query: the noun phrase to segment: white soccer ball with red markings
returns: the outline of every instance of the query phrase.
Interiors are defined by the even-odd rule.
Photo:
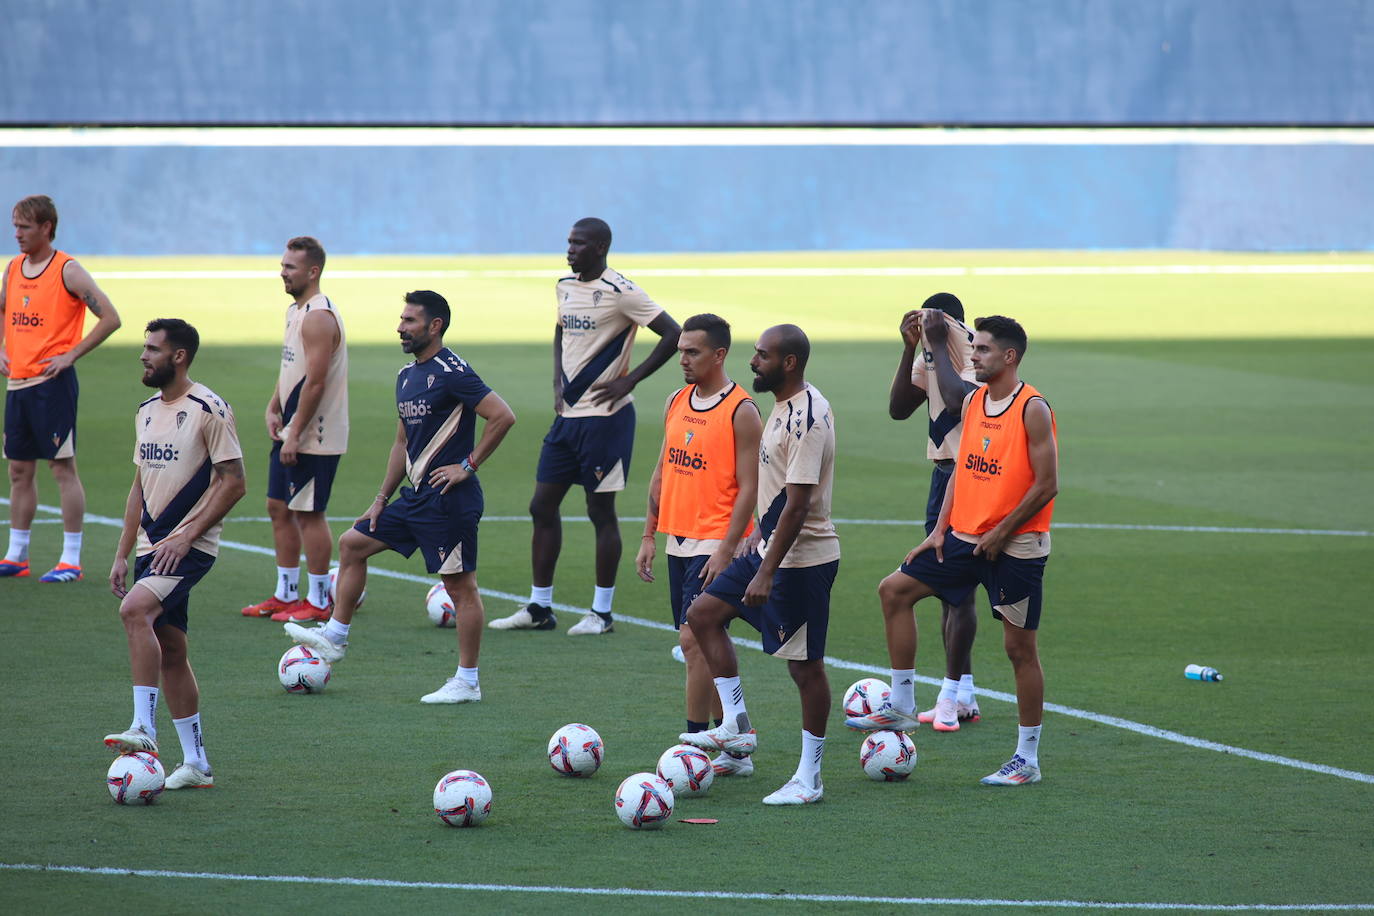
[[[450,772],[440,779],[435,788],[433,798],[435,812],[447,825],[458,827],[470,827],[480,825],[489,817],[493,794],[489,783],[479,774],[471,770],[461,769]]]
[[[671,788],[675,797],[693,797],[705,795],[709,790],[715,776],[710,757],[704,750],[685,744],[680,744],[669,748],[660,757],[657,764],[657,773]]]
[[[866,716],[880,708],[890,697],[891,689],[889,684],[877,678],[869,677],[855,682],[845,691],[843,709],[845,717],[855,717]]]
[[[559,728],[548,741],[548,756],[551,767],[563,776],[586,777],[593,775],[600,767],[604,758],[604,746],[598,733],[586,724],[572,723]]]
[[[917,753],[912,741],[905,733],[896,731],[877,731],[869,734],[863,742],[860,752],[860,762],[866,775],[874,781],[901,781],[907,779],[914,769],[917,761]]]
[[[674,804],[674,792],[666,781],[654,773],[643,772],[631,775],[620,783],[615,796],[615,811],[622,823],[633,829],[658,829],[672,817]]]
[[[297,694],[318,693],[324,690],[329,681],[332,671],[330,663],[318,655],[315,651],[304,645],[295,645],[284,653],[278,663],[278,674],[280,683],[287,692]]]
[[[456,626],[456,617],[453,603],[442,582],[432,586],[426,597],[426,608],[429,619],[437,627],[444,627],[451,628]]]
[[[336,592],[336,584],[339,572],[339,566],[333,566],[328,573],[328,583],[329,597],[331,604],[337,603]],[[360,594],[355,606],[355,610],[363,605],[366,595],[365,588]]]
[[[118,756],[107,771],[107,788],[114,801],[122,805],[152,804],[163,791],[165,783],[165,772],[158,758],[146,752],[137,752]]]

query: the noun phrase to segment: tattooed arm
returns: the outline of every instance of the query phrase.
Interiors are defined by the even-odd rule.
[[[122,323],[114,306],[108,297],[96,284],[88,272],[76,260],[70,260],[63,267],[63,281],[68,291],[83,301],[97,320],[96,324],[75,347],[65,353],[47,359],[43,377],[50,378],[70,367],[80,358],[92,350],[117,330]]]

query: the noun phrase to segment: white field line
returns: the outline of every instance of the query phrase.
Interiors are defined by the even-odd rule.
[[[1237,904],[1218,904],[976,898],[908,897],[826,894],[757,893],[716,890],[674,890],[546,885],[517,885],[486,883],[411,881],[368,878],[249,874],[9,863],[0,863],[0,871],[65,873],[80,875],[179,879],[417,890],[431,890],[642,898],[655,898],[812,903],[853,903],[922,906],[936,905],[986,907],[1228,912],[1333,912],[1374,910],[1374,903]]]
[[[1374,274],[1374,263],[1293,263],[1287,264],[1059,265],[876,267],[729,267],[707,268],[675,267],[649,267],[629,270],[635,277],[674,278],[833,278],[867,277],[876,278],[1015,276],[1160,276],[1186,275],[1207,276],[1253,275]],[[546,269],[330,269],[330,279],[532,279],[551,280],[566,275],[566,270]],[[178,270],[109,270],[92,272],[97,280],[230,280],[261,281],[280,280],[277,271],[236,269]]]
[[[807,146],[821,147],[1120,146],[1277,146],[1374,145],[1374,128],[1083,128],[737,127],[601,127],[579,128],[518,127],[114,127],[68,128],[0,128],[0,146],[35,148],[66,147],[404,147],[784,147]]]
[[[1374,775],[1231,746],[1124,719],[1053,703],[1046,703],[1044,710],[1199,749],[1204,749],[1374,785]],[[824,662],[834,668],[882,676],[890,676],[890,669],[826,656]],[[434,578],[395,571],[371,565],[368,574],[425,585],[433,585]],[[239,541],[220,539],[221,547],[270,557],[276,555],[271,548]],[[671,626],[663,622],[616,613],[617,620],[643,627],[675,633]],[[482,587],[479,592],[484,596],[524,604],[526,596]],[[1013,704],[1017,701],[1014,694],[979,688],[978,696]],[[90,523],[122,528],[122,520],[88,513],[85,518]],[[761,641],[731,637],[733,644],[762,652]],[[579,614],[591,613],[586,607],[555,603],[556,610]],[[918,675],[917,681],[933,686],[940,685],[940,679]],[[50,514],[60,514],[60,508],[39,504],[39,509]],[[0,504],[8,504],[8,499],[0,499]]]

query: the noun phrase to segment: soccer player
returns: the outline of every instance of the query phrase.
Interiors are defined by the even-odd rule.
[[[712,711],[720,725],[721,706],[712,684],[711,673],[684,618],[687,609],[704,587],[708,586],[731,564],[743,537],[752,530],[751,519],[757,495],[757,458],[762,426],[757,406],[746,390],[727,376],[724,366],[731,342],[730,325],[712,313],[687,318],[677,344],[686,385],[668,398],[664,414],[664,442],[650,482],[645,527],[635,564],[639,577],[652,583],[657,531],[665,532],[671,610],[686,664],[687,732],[706,731]],[[750,758],[722,754],[713,765],[717,776],[749,776],[754,769]]]
[[[368,557],[389,549],[409,557],[419,548],[429,573],[438,573],[454,606],[460,663],[453,677],[437,690],[420,698],[423,703],[461,703],[481,701],[478,660],[484,611],[477,584],[478,526],[484,507],[483,493],[475,471],[493,453],[516,420],[508,404],[442,341],[451,319],[449,303],[437,292],[422,290],[406,293],[397,331],[403,351],[415,357],[397,373],[396,394],[399,422],[378,495],[368,509],[339,540],[340,566],[332,617],[320,627],[308,628],[287,621],[285,631],[297,642],[310,647],[331,663],[344,658],[353,614],[366,583]],[[394,504],[388,501],[405,476],[411,481]],[[474,446],[476,417],[485,420],[481,437]]]
[[[894,420],[904,420],[923,404],[928,404],[927,455],[933,464],[926,509],[926,535],[933,530],[953,468],[961,427],[963,397],[976,386],[970,358],[974,332],[963,323],[964,307],[957,297],[946,292],[929,296],[920,309],[907,312],[902,320],[903,353],[889,393],[889,413]],[[977,628],[975,596],[972,592],[956,607],[942,601],[941,629],[946,655],[945,675],[935,706],[917,715],[920,723],[931,723],[937,732],[958,731],[961,721],[979,721],[970,655]],[[901,671],[900,680],[914,685],[915,671]]]
[[[52,247],[59,218],[53,200],[42,194],[21,199],[13,208],[12,219],[21,254],[8,263],[0,290],[0,374],[8,378],[4,427],[4,449],[10,479],[10,531],[7,551],[0,563],[0,577],[28,577],[30,533],[39,498],[35,477],[37,460],[46,460],[57,482],[64,533],[63,549],[57,565],[39,578],[44,583],[72,582],[83,578],[81,563],[85,494],[75,461],[78,385],[74,364],[117,330],[122,325],[114,305],[75,258]],[[94,327],[82,337],[86,309],[98,319]]]
[[[595,532],[595,587],[590,613],[568,630],[569,635],[597,635],[613,631],[612,600],[622,548],[614,495],[624,488],[629,471],[635,428],[632,389],[668,361],[676,349],[680,330],[676,321],[644,292],[606,264],[612,238],[610,227],[601,219],[585,218],[574,224],[568,236],[567,262],[575,274],[559,280],[556,286],[558,317],[553,346],[555,419],[543,442],[536,473],[536,487],[530,506],[532,521],[532,588],[528,604],[510,616],[491,621],[491,628],[554,630],[553,581],[562,541],[560,506],[571,485],[580,483],[585,490],[587,511]],[[642,364],[627,372],[637,327],[646,326],[661,338]]]
[[[325,512],[341,455],[346,451],[348,436],[347,346],[342,318],[333,302],[320,291],[320,276],[325,264],[326,252],[315,238],[305,236],[289,239],[281,263],[281,277],[287,294],[295,300],[286,313],[285,336],[276,388],[266,409],[266,424],[271,446],[266,504],[272,523],[277,565],[276,591],[266,601],[243,608],[243,615],[283,621],[328,620],[331,611],[328,576],[333,544]],[[303,544],[306,558],[308,589],[304,598],[299,593],[299,561]]]
[[[1043,573],[1050,550],[1050,521],[1058,488],[1057,445],[1054,416],[1046,400],[1035,388],[1019,379],[1019,368],[1027,348],[1027,336],[1018,322],[1001,315],[976,320],[972,359],[977,381],[983,384],[965,398],[957,464],[935,528],[878,587],[895,684],[889,702],[871,714],[845,720],[851,728],[909,730],[917,725],[914,694],[896,684],[896,674],[913,669],[916,649],[914,603],[933,594],[954,605],[982,583],[992,604],[994,617],[1002,621],[1005,648],[1013,666],[1020,728],[1016,752],[1006,764],[980,781],[989,785],[1020,785],[1041,781],[1038,756],[1043,708],[1044,678],[1038,655],[1036,635],[1041,614]]]
[[[136,415],[135,475],[126,502],[122,529],[109,580],[112,592],[121,600],[119,614],[127,636],[133,684],[134,719],[126,731],[105,736],[105,745],[123,753],[138,751],[158,753],[155,718],[160,683],[182,747],[184,761],[166,778],[166,789],[208,788],[214,785],[200,721],[198,685],[188,657],[188,604],[191,591],[210,569],[216,557],[223,518],[246,491],[242,455],[231,407],[207,387],[186,376],[200,344],[196,329],[181,319],[157,319],[147,324],[142,354],[143,384],[161,392],[140,405]],[[134,585],[127,588],[128,554],[137,542]]]
[[[831,696],[823,661],[828,626],[830,592],[839,566],[840,544],[830,518],[835,449],[834,419],[827,399],[803,378],[811,347],[804,331],[793,325],[779,325],[765,331],[758,340],[751,363],[755,392],[772,391],[776,403],[764,423],[758,457],[757,511],[760,543],[728,566],[689,607],[687,619],[711,671],[724,711],[722,724],[706,731],[680,734],[682,743],[733,754],[752,754],[758,740],[745,707],[736,654],[726,630],[729,620],[740,616],[761,633],[764,651],[785,660],[802,699],[802,753],[796,772],[786,784],[762,800],[766,805],[800,805],[822,801],[821,767]]]

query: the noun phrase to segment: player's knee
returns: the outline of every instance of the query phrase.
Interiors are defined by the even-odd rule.
[[[77,480],[77,473],[74,459],[57,459],[49,462],[50,469],[54,477],[60,485],[69,483]]]
[[[559,509],[558,504],[540,496],[539,494],[532,498],[528,508],[529,513],[534,523],[539,526],[556,526],[559,521]]]
[[[1004,640],[1004,646],[1007,656],[1015,668],[1024,665],[1038,663],[1038,654],[1033,631],[1014,631],[1008,627]]]
[[[340,535],[338,546],[340,565],[351,565],[364,562],[367,555],[365,548],[368,539],[353,528]]]
[[[719,603],[712,600],[703,600],[704,596],[700,596],[692,603],[686,614],[686,621],[692,632],[694,639],[705,631],[722,627],[725,621]]]
[[[9,460],[8,465],[9,480],[12,484],[27,485],[33,483],[35,462],[27,461]]]
[[[290,513],[285,502],[278,499],[268,498],[266,502],[266,506],[269,517],[275,523],[285,522],[289,519]]]
[[[618,520],[613,502],[597,499],[589,499],[587,506],[588,516],[594,526],[599,532],[608,528],[613,528],[618,531]]]
[[[880,582],[877,590],[885,616],[910,607],[914,600],[910,593],[910,585],[913,580],[901,573],[895,572],[886,577]]]

